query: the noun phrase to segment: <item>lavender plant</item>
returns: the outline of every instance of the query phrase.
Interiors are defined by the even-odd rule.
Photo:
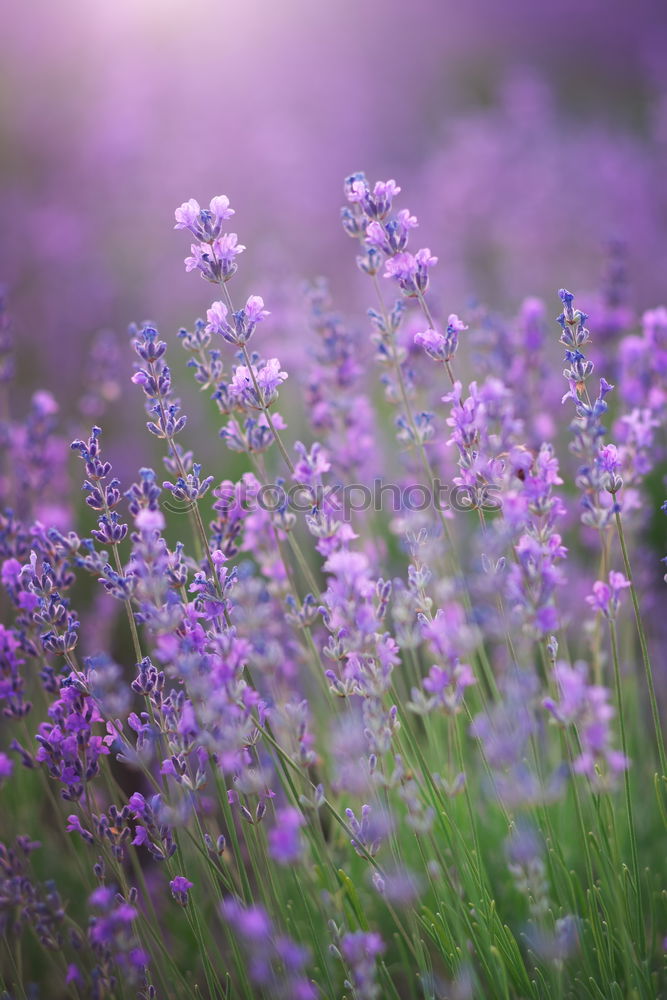
[[[664,670],[660,632],[645,611],[662,579],[660,554],[646,544],[647,509],[660,507],[650,479],[662,460],[666,365],[652,361],[664,338],[665,311],[646,313],[642,334],[624,333],[615,423],[607,428],[609,381],[590,399],[587,319],[565,290],[559,319],[572,424],[553,410],[561,379],[548,360],[543,305],[528,299],[516,319],[502,321],[478,310],[464,320],[442,308],[435,291],[438,257],[413,244],[418,218],[394,204],[401,190],[393,179],[372,185],[358,172],[345,181],[344,229],[358,244],[357,266],[369,279],[371,336],[345,325],[321,280],[307,289],[303,326],[313,348],[300,393],[287,394],[300,373],[286,371],[263,343],[278,341],[261,295],[240,293],[242,243],[226,228],[234,212],[226,195],[178,207],[175,226],[194,240],[185,264],[213,286],[205,319],[179,334],[196,384],[211,398],[210,419],[222,417],[220,464],[202,469],[174,385],[172,350],[152,325],[131,328],[134,374],[165,473],[143,466],[135,483],[121,484],[103,453],[99,426],[71,444],[85,464],[85,505],[97,522],[78,511],[54,398],[38,392],[23,419],[3,410],[0,535],[4,622],[0,629],[1,752],[0,983],[5,998],[265,998],[269,1000],[443,1000],[447,998],[654,998],[664,994],[666,765],[659,701]],[[100,370],[84,390],[83,414],[102,412],[119,347],[108,338],[95,344]],[[1,313],[2,393],[12,376],[10,330]],[[286,398],[298,438],[275,407]]]

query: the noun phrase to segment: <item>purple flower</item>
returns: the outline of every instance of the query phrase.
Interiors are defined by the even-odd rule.
[[[265,409],[278,397],[278,386],[288,378],[287,372],[281,370],[279,359],[271,358],[256,367],[252,365],[253,380],[249,368],[244,365],[240,365],[235,368],[229,390],[232,397],[247,406],[257,409]],[[254,381],[256,381],[260,393],[259,397],[255,388]]]
[[[186,906],[188,902],[188,898],[189,890],[193,887],[194,883],[190,881],[184,876],[177,876],[169,882],[170,889],[175,900],[182,906]]]
[[[101,886],[89,896],[89,903],[96,912],[90,919],[88,935],[97,962],[92,978],[104,986],[106,990],[110,990],[115,980],[115,971],[119,971],[123,981],[129,988],[146,984],[145,971],[150,959],[148,955],[140,946],[134,930],[134,924],[140,914],[137,907],[126,900],[111,886]],[[137,900],[136,890],[130,890],[130,899]]]
[[[428,248],[422,248],[415,255],[405,251],[388,258],[385,265],[385,277],[397,280],[401,288],[406,296],[416,296],[425,292],[428,286],[429,274],[429,269],[437,263],[438,258],[432,255]]]
[[[4,780],[10,777],[13,771],[13,761],[4,753],[0,752],[0,783]]]
[[[143,508],[137,514],[135,518],[135,524],[136,528],[143,532],[147,532],[150,534],[159,533],[164,529],[166,524],[164,516],[160,510],[152,510],[148,508]]]
[[[41,882],[35,880],[31,871],[31,854],[42,846],[39,842],[30,840],[28,836],[17,836],[12,845],[0,841],[0,931],[4,941],[9,947],[16,946],[24,932],[29,929],[34,933],[38,942],[49,952],[62,947],[65,912],[58,892],[53,881]]]
[[[621,572],[610,571],[609,576],[609,582],[597,581],[593,584],[592,594],[587,596],[586,600],[595,611],[599,611],[608,618],[615,618],[620,606],[620,599],[622,591],[632,585]]]
[[[147,828],[142,825],[137,825],[135,829],[135,835],[132,841],[133,846],[150,846],[150,840]]]
[[[346,808],[345,814],[353,836],[351,843],[355,851],[360,857],[375,856],[393,828],[392,818],[383,810],[377,807],[373,808],[368,804],[363,804],[359,820],[351,808]]]
[[[75,983],[78,985],[82,985],[84,981],[80,971],[76,964],[70,963],[67,967],[65,982],[66,984]]]
[[[623,481],[618,474],[621,464],[617,448],[614,444],[608,444],[600,449],[597,460],[602,476],[602,483],[609,493],[616,494],[623,485]]]
[[[355,203],[360,203],[364,201],[370,193],[367,181],[363,173],[358,173],[349,177],[346,181],[345,190],[348,201]]]
[[[366,233],[368,242],[380,249],[384,249],[387,245],[385,230],[381,223],[374,221],[367,226]]]
[[[211,199],[208,210],[202,210],[198,202],[194,199],[190,199],[177,208],[174,213],[176,221],[174,229],[188,229],[200,241],[209,243],[219,237],[222,229],[222,223],[234,215],[234,210],[229,207],[229,199],[224,194]]]
[[[67,818],[66,832],[77,832],[87,843],[94,843],[94,838],[90,831],[89,831],[83,827],[78,816],[74,814],[70,814]]]
[[[245,907],[236,899],[228,898],[221,905],[222,916],[231,926],[248,962],[248,971],[251,981],[277,1000],[316,1000],[317,991],[304,975],[304,969],[310,958],[310,952],[285,936],[276,934],[271,919],[263,907],[258,905]]]
[[[270,312],[264,308],[264,302],[261,296],[251,295],[247,300],[245,308],[245,314],[248,322],[254,325],[270,315]]]
[[[620,509],[615,501],[611,503],[604,499],[606,492],[615,497],[623,483],[617,472],[617,456],[615,447],[603,444],[606,430],[601,420],[609,407],[605,398],[613,388],[604,378],[600,379],[598,397],[591,401],[586,384],[594,369],[593,363],[585,358],[582,348],[590,341],[590,333],[586,326],[587,314],[573,307],[573,295],[562,288],[559,293],[565,308],[557,320],[561,328],[560,342],[565,346],[565,359],[568,365],[563,372],[569,388],[562,401],[571,399],[574,404],[575,418],[570,426],[574,436],[570,449],[582,462],[575,481],[582,493],[583,522],[599,530],[605,528],[616,510]]]
[[[88,900],[91,906],[98,908],[104,908],[110,904],[114,898],[115,894],[115,890],[109,886],[100,886],[91,893]]]
[[[449,314],[446,336],[430,328],[414,335],[414,343],[422,347],[428,355],[437,361],[449,361],[456,353],[458,346],[458,333],[469,328],[460,320],[456,314]]]
[[[613,779],[616,775],[629,767],[629,762],[625,756],[611,746],[612,737],[611,724],[615,711],[608,701],[609,693],[605,687],[587,684],[587,665],[579,663],[572,667],[562,661],[554,666],[554,675],[560,691],[560,701],[556,702],[550,698],[544,699],[543,705],[562,726],[576,726],[582,751],[574,762],[574,772],[586,774],[595,784],[599,781],[597,770],[603,768],[602,782]],[[604,764],[609,776],[604,775]]]
[[[4,717],[22,719],[30,712],[31,703],[24,700],[24,678],[21,668],[25,665],[25,660],[21,655],[21,644],[18,637],[14,631],[0,624],[0,703]]]
[[[369,257],[380,251],[389,258],[406,250],[408,243],[410,230],[418,225],[418,220],[405,209],[398,212],[396,217],[382,223],[375,221],[370,222],[366,228],[365,234]]]
[[[143,845],[155,859],[161,861],[173,856],[176,850],[176,846],[171,829],[165,820],[165,811],[160,794],[154,795],[148,800],[140,793],[134,793],[130,798],[128,804],[137,824],[135,830],[135,835],[132,843],[137,846]]]
[[[210,270],[210,251],[206,244],[191,244],[191,255],[184,260],[187,272],[197,269],[201,270],[205,277],[208,277]]]
[[[385,946],[379,934],[375,932],[356,932],[345,934],[341,940],[341,951],[346,961],[352,964],[356,964],[365,958],[374,958],[384,952]]]
[[[214,241],[213,248],[216,256],[226,265],[231,266],[234,262],[235,257],[243,252],[247,248],[243,245],[239,244],[237,234],[233,233],[228,233]]]
[[[421,879],[409,869],[401,867],[393,867],[388,870],[384,870],[382,876],[376,870],[371,877],[372,884],[379,894],[394,905],[404,907],[414,905],[423,890]]]
[[[301,441],[297,441],[294,446],[301,458],[295,463],[294,480],[313,487],[322,485],[323,476],[331,469],[331,463],[327,453],[317,441],[309,452]]]
[[[393,198],[402,191],[393,179],[376,182],[372,191],[364,175],[360,173],[351,176],[346,182],[346,194],[348,201],[359,206],[368,218],[377,219],[383,219],[391,212]]]
[[[424,688],[430,695],[432,704],[443,708],[450,713],[455,713],[461,708],[466,688],[475,684],[476,680],[470,666],[456,661],[452,668],[443,668],[437,665],[432,666],[423,683]]]
[[[239,902],[230,898],[224,901],[221,906],[222,913],[226,920],[233,924],[239,936],[252,942],[259,942],[266,941],[270,936],[272,929],[270,920],[265,910],[260,906],[243,907]]]
[[[350,977],[346,984],[357,1000],[376,1000],[380,995],[380,989],[376,981],[377,970],[376,966],[378,957],[384,952],[385,946],[380,935],[374,932],[357,931],[344,934],[339,938],[337,950],[345,963]]]
[[[143,795],[137,792],[132,794],[129,799],[128,803],[138,817],[142,817],[146,814],[147,808],[147,804]]]
[[[219,222],[225,221],[235,214],[233,209],[230,208],[229,199],[225,194],[220,196],[214,196],[210,202],[210,210],[214,218]]]
[[[19,581],[19,577],[21,572],[21,564],[14,558],[3,560],[1,571],[1,582],[4,587],[9,588],[17,585]]]
[[[204,329],[208,334],[219,334],[230,343],[239,345],[247,343],[254,331],[257,324],[271,314],[265,309],[263,299],[259,296],[253,295],[248,298],[244,308],[234,313],[228,322],[228,307],[221,301],[213,302],[207,313],[208,323]]]
[[[36,737],[38,748],[35,759],[45,763],[51,777],[59,781],[65,786],[61,791],[62,798],[69,801],[77,801],[83,796],[86,784],[99,773],[100,758],[109,754],[108,739],[94,733],[94,726],[102,720],[96,701],[80,690],[80,678],[72,673],[61,686],[60,697],[50,706],[49,715],[52,721],[41,723]]]
[[[207,316],[208,324],[206,327],[207,332],[212,333],[222,334],[223,330],[227,328],[227,323],[228,307],[221,301],[214,301],[207,311]]]
[[[174,211],[176,222],[174,229],[192,228],[200,213],[200,205],[193,197],[189,201],[185,202]]]
[[[441,333],[429,328],[422,332],[415,333],[414,342],[425,350],[427,354],[436,360],[444,360],[445,356],[445,351],[446,339]]]
[[[233,276],[237,269],[236,257],[247,248],[243,245],[238,243],[237,233],[228,233],[215,238],[210,242],[202,242],[191,244],[191,255],[185,259],[186,271],[199,270],[205,279],[216,284],[227,281]]]
[[[281,865],[290,865],[299,860],[303,852],[303,844],[300,831],[305,821],[301,813],[293,807],[286,807],[276,811],[275,824],[268,834],[270,856]]]

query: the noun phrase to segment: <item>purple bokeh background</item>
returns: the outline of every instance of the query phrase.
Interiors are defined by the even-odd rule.
[[[85,356],[94,331],[151,317],[168,337],[206,310],[211,290],[183,272],[184,240],[171,231],[174,206],[192,195],[204,203],[214,194],[227,192],[237,210],[234,223],[247,247],[238,280],[240,291],[262,293],[274,314],[272,335],[297,351],[306,331],[292,307],[300,279],[327,273],[343,307],[362,310],[351,249],[338,224],[342,177],[352,169],[400,180],[406,204],[421,217],[420,240],[441,257],[436,286],[447,307],[464,312],[471,295],[511,309],[527,294],[549,294],[562,283],[595,292],[610,238],[625,240],[631,293],[640,307],[662,301],[667,262],[667,99],[667,82],[661,64],[667,38],[667,13],[661,0],[633,3],[569,0],[540,5],[526,0],[475,0],[464,5],[444,0],[337,0],[333,2],[228,0],[120,0],[112,4],[38,1],[13,7],[3,24],[0,196],[0,278],[8,285],[24,386],[48,385],[65,404],[80,392]]]

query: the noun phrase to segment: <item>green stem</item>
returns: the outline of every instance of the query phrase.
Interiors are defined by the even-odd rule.
[[[626,731],[624,707],[615,621],[612,617],[609,621],[609,626],[619,720],[622,750],[627,762],[624,772],[624,787],[635,889],[637,912],[637,926],[640,938],[639,943],[640,951],[643,955],[645,948],[645,934],[642,889],[639,866],[636,836],[630,786],[628,745]]]
[[[662,777],[667,777],[667,761],[653,676],[649,655],[647,640],[642,620],[637,593],[634,583],[621,519],[620,512],[616,509],[615,516],[617,530],[624,563],[625,574],[630,584],[630,591],[635,617],[649,697],[653,723]]]

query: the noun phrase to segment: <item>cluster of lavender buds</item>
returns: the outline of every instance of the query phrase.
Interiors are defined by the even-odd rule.
[[[259,296],[253,295],[248,298],[245,306],[240,310],[234,312],[228,320],[229,312],[224,302],[218,301],[214,302],[207,312],[207,321],[206,332],[210,334],[220,334],[228,343],[240,345],[248,342],[258,323],[271,314],[265,309],[263,299]]]
[[[356,1000],[377,1000],[381,996],[380,987],[376,980],[376,967],[378,958],[386,949],[379,934],[360,931],[341,935],[339,928],[332,922],[331,929],[337,943],[330,945],[330,952],[341,960],[348,972],[348,977],[344,984]]]
[[[645,312],[640,333],[608,321],[597,360],[617,373],[614,443],[606,442],[607,381],[592,395],[586,316],[563,290],[561,323],[577,491],[569,484],[568,429],[559,425],[560,376],[550,364],[545,304],[528,298],[508,320],[481,305],[467,307],[464,320],[438,303],[434,254],[411,245],[418,219],[395,204],[401,188],[354,174],[345,183],[344,229],[359,242],[358,266],[373,284],[370,337],[336,311],[323,278],[305,287],[301,371],[282,365],[271,346],[286,317],[246,287],[228,196],[183,203],[175,212],[176,227],[194,240],[185,265],[216,286],[199,319],[178,334],[193,379],[224,423],[212,447],[181,410],[167,342],[152,325],[131,328],[135,385],[144,396],[147,455],[133,482],[117,459],[113,426],[88,428],[77,427],[71,447],[84,464],[83,501],[59,429],[59,403],[47,392],[34,393],[22,418],[0,412],[0,709],[0,992],[3,998],[71,1000],[399,1000],[593,1000],[666,996],[662,946],[667,934],[663,832],[667,767],[660,712],[665,693],[660,556],[650,534],[661,502],[667,399],[667,311]],[[111,336],[96,341],[78,418],[97,420],[119,396],[119,344]],[[12,381],[12,344],[4,305],[0,312],[0,391]],[[382,393],[367,362],[380,364]],[[624,364],[605,355],[616,343]],[[280,397],[291,425],[274,409]]]
[[[245,953],[250,981],[257,988],[280,1000],[315,1000],[318,994],[315,985],[304,975],[309,959],[308,951],[284,935],[277,935],[269,916],[261,906],[243,907],[236,900],[228,899],[223,902],[221,910],[223,918],[231,927]]]
[[[563,402],[570,400],[574,403],[576,416],[571,425],[573,436],[571,450],[582,462],[577,474],[576,483],[582,493],[583,521],[599,530],[604,529],[618,504],[616,496],[624,483],[619,475],[620,463],[615,445],[603,445],[606,430],[601,420],[609,407],[605,397],[615,388],[602,377],[599,381],[599,389],[593,402],[589,394],[587,383],[593,372],[594,366],[581,350],[590,341],[590,334],[586,326],[587,314],[573,307],[574,295],[563,288],[559,293],[564,308],[558,319],[562,332],[560,340],[565,347],[565,359],[568,365],[563,374],[568,383],[568,391],[563,397]]]
[[[49,708],[50,722],[41,723],[36,738],[38,745],[36,760],[45,764],[50,775],[64,786],[60,791],[64,799],[78,801],[83,796],[86,784],[98,774],[100,757],[109,754],[106,737],[94,729],[95,724],[103,721],[95,702],[85,694],[85,688],[80,682],[77,675],[71,675],[61,685],[58,698]]]
[[[345,192],[349,206],[342,210],[342,220],[345,231],[362,242],[363,252],[358,259],[359,267],[371,275],[378,274],[384,260],[385,268],[384,277],[395,279],[404,294],[409,297],[417,297],[425,292],[429,282],[429,269],[438,262],[428,248],[419,249],[414,255],[407,250],[410,231],[418,225],[417,218],[404,208],[392,215],[393,198],[402,191],[394,180],[378,182],[371,188],[363,173],[356,173],[346,179]]]
[[[557,702],[550,698],[545,699],[544,704],[557,722],[566,727],[576,726],[580,744],[580,752],[573,764],[575,772],[587,774],[593,779],[600,775],[605,776],[607,768],[613,775],[626,769],[629,763],[625,755],[613,748],[610,721],[615,714],[614,709],[609,703],[609,694],[606,689],[588,683],[586,665],[578,663],[572,666],[559,661],[555,666],[554,673],[560,696]]]

